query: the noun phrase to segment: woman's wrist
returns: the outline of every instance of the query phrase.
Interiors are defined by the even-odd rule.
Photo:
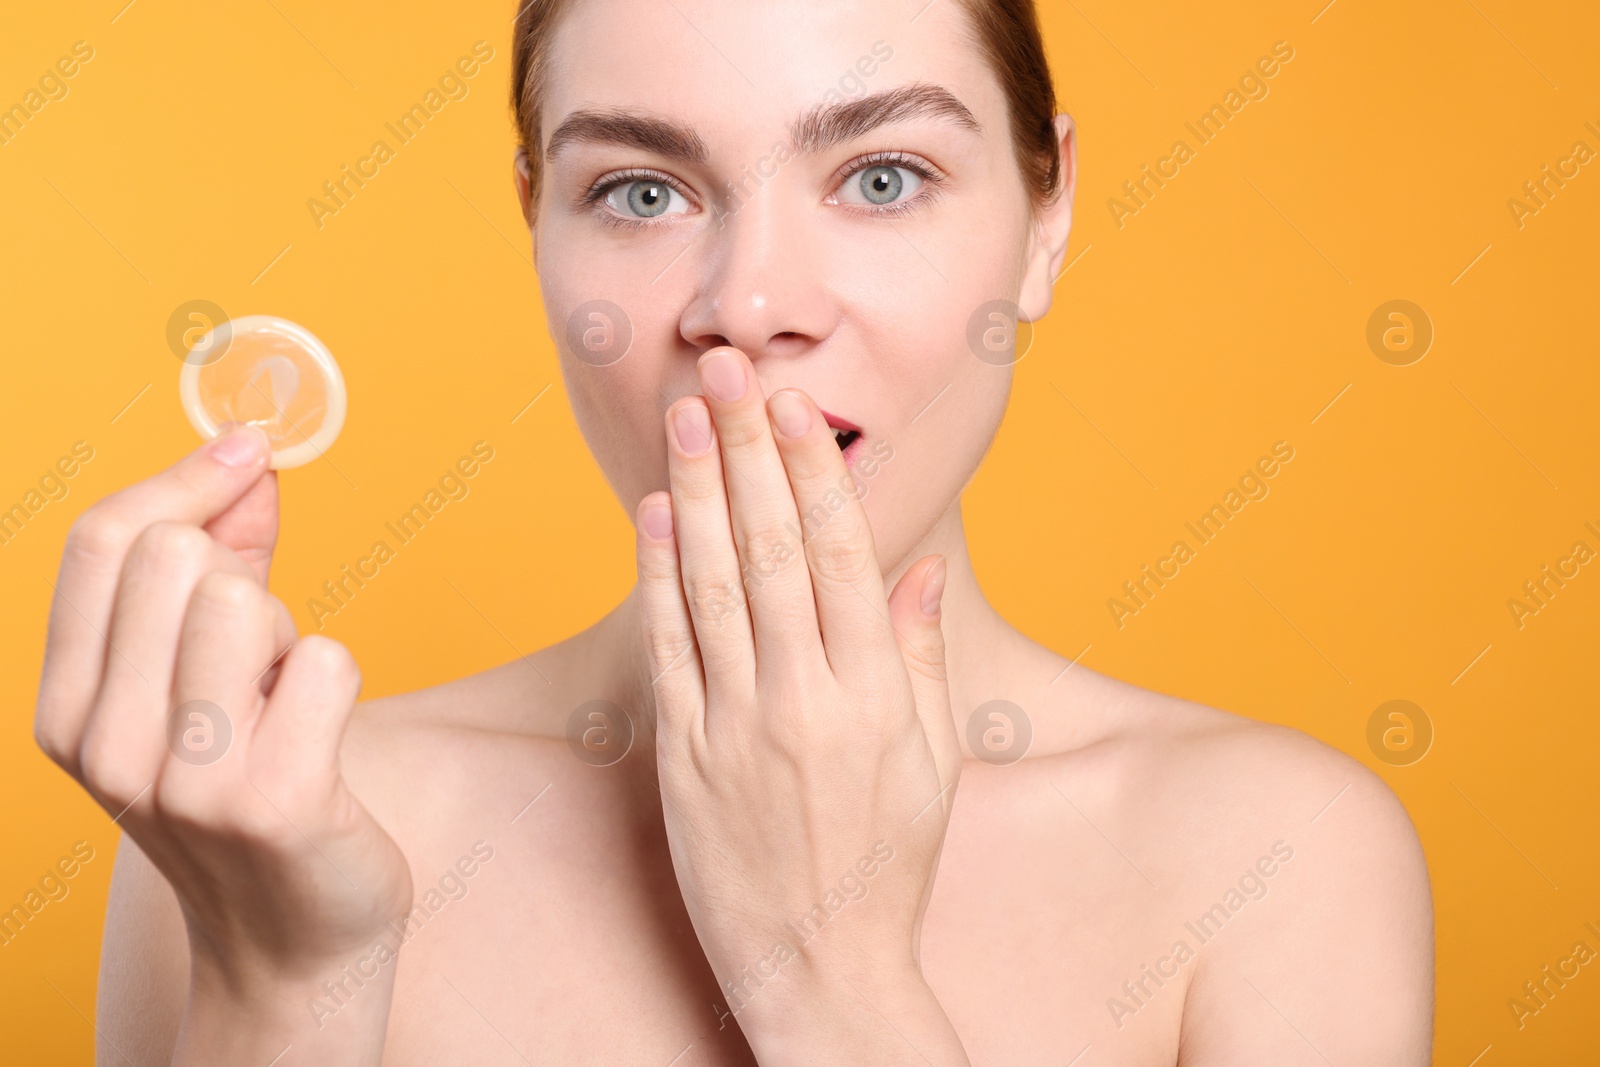
[[[298,967],[290,971],[267,967],[224,967],[203,953],[192,958],[189,998],[172,1063],[176,1065],[228,1063],[271,1063],[275,1067],[312,1064],[334,1067],[377,1067],[382,1057],[396,969],[392,961],[366,977],[353,977],[350,967],[335,963]]]
[[[833,968],[825,972],[803,966],[785,967],[776,980],[752,994],[735,1013],[741,1028],[763,1067],[785,1067],[789,1065],[858,1064],[967,1065],[969,1060],[940,1002],[914,963],[886,967]]]

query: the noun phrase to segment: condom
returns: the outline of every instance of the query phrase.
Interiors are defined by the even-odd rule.
[[[337,437],[345,419],[347,396],[341,372],[326,346],[305,328],[283,318],[255,314],[220,323],[200,337],[190,349],[180,374],[180,401],[193,427],[206,439],[218,437],[232,424],[250,424],[264,431],[271,444],[270,468],[285,469],[301,466],[321,456]]]

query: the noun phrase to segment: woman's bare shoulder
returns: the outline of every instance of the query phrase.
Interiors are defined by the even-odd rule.
[[[1382,778],[1354,758],[1304,732],[1146,689],[1080,667],[1071,672],[1072,685],[1034,716],[1038,747],[1030,762],[1110,839],[1137,842],[1145,857],[1137,863],[1156,885],[1186,886],[1203,895],[1212,882],[1270,852],[1276,842],[1304,849],[1323,873],[1304,886],[1307,907],[1342,908],[1337,898],[1368,900],[1379,910],[1397,909],[1431,930],[1427,869],[1419,838],[1403,805]]]
[[[1328,837],[1420,854],[1411,821],[1389,785],[1358,760],[1300,730],[1243,716],[1190,700],[1150,690],[1087,671],[1073,695],[1093,730],[1084,752],[1097,755],[1106,776],[1131,798],[1144,797],[1170,811],[1174,807],[1233,825],[1277,825],[1285,829],[1314,826]]]
[[[1195,1064],[1281,1061],[1300,1038],[1259,1024],[1275,1011],[1325,1036],[1324,1054],[1335,1062],[1426,1062],[1431,1029],[1433,954],[1431,894],[1423,849],[1407,811],[1385,781],[1356,759],[1294,728],[1263,722],[1098,675],[1086,675],[1077,686],[1080,706],[1096,728],[1090,744],[1043,758],[1055,764],[1048,772],[1108,841],[1114,841],[1176,912],[1172,935],[1199,954],[1185,1012],[1185,1039]]]

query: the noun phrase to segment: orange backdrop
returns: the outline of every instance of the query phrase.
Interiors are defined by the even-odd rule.
[[[1581,941],[1600,951],[1595,643],[1600,609],[1600,488],[1593,305],[1600,212],[1600,12],[1576,3],[1521,7],[1506,0],[1128,5],[1105,0],[1042,0],[1061,97],[1082,131],[1077,226],[1055,309],[1021,364],[1006,425],[966,501],[978,570],[999,607],[1044,643],[1121,678],[1304,730],[1374,766],[1407,804],[1427,849],[1437,908],[1439,1064],[1573,1064],[1600,1045],[1600,969],[1588,967],[1521,1025],[1507,1003]],[[179,407],[168,320],[185,301],[209,299],[230,314],[278,313],[311,327],[339,357],[351,391],[350,421],[328,459],[284,476],[283,540],[273,587],[310,629],[306,601],[481,439],[496,457],[324,630],[353,648],[374,696],[433,684],[540,647],[593,622],[631,585],[631,530],[580,441],[564,398],[509,177],[509,2],[480,0],[381,14],[302,0],[233,4],[105,0],[6,7],[0,37],[0,121],[1,508],[24,507],[0,545],[1,907],[20,902],[63,857],[76,874],[0,952],[0,1037],[10,1062],[89,1063],[101,920],[117,832],[105,814],[36,751],[29,728],[53,573],[68,525],[89,502],[166,464],[196,443]],[[342,209],[314,220],[306,205],[479,40],[491,51],[467,86]],[[1108,605],[1281,440],[1295,456],[1152,600]],[[39,484],[64,456],[73,477]]]

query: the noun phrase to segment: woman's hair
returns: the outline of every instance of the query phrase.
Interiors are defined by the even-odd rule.
[[[1046,206],[1058,197],[1062,163],[1055,125],[1056,100],[1033,0],[957,0],[969,16],[974,34],[1007,98],[1012,140],[1018,165],[1035,208]],[[537,203],[542,165],[540,149],[542,141],[538,104],[543,89],[549,50],[559,18],[575,0],[518,0],[522,5],[513,27],[513,69],[510,95],[520,146],[527,157],[533,201]]]

